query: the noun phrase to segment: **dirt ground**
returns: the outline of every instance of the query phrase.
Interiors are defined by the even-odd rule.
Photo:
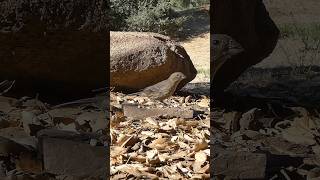
[[[263,0],[270,14],[273,19],[277,24],[288,23],[292,22],[292,18],[291,13],[293,13],[296,21],[299,23],[310,23],[314,22],[318,23],[320,20],[319,18],[320,14],[319,8],[320,6],[320,1],[316,0],[303,0],[305,1],[297,0]]]
[[[269,57],[248,70],[228,89],[237,94],[264,97],[274,97],[286,99],[294,99],[295,104],[315,107],[314,101],[320,99],[317,92],[320,73],[319,69],[320,63],[319,35],[320,11],[320,2],[315,0],[300,1],[296,0],[291,1],[287,0],[264,0],[266,7],[270,15],[280,30],[281,34],[276,47]],[[289,35],[285,33],[290,32]]]
[[[307,0],[303,1],[297,0],[264,0],[267,9],[271,17],[274,21],[278,27],[290,24],[294,24],[298,27],[303,27],[320,23],[320,1],[314,0]],[[271,55],[263,61],[255,66],[262,68],[272,68],[281,66],[304,65],[320,65],[319,60],[319,53],[317,53],[316,57],[308,58],[301,60],[301,51],[304,44],[300,39],[289,37],[288,38],[280,39],[275,49]],[[311,52],[307,55],[310,56]]]
[[[199,35],[188,40],[181,42],[182,46],[185,48],[198,72],[198,74],[194,80],[190,83],[203,82],[209,82],[210,80],[210,33],[204,33],[206,34]]]
[[[180,13],[183,15],[190,17],[184,25],[183,30],[180,34],[180,39],[178,40],[181,44],[186,50],[198,72],[197,76],[191,83],[210,83],[210,18],[208,12],[208,7],[202,8],[190,9]]]

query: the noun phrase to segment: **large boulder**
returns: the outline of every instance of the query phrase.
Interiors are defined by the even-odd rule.
[[[169,77],[174,72],[182,72],[188,77],[178,85],[178,89],[183,87],[187,83],[195,78],[197,72],[184,48],[173,41],[170,40],[169,37],[154,33],[126,32],[110,32],[110,44],[111,48],[110,53],[110,69],[111,73],[110,86],[114,87],[119,90],[126,91],[136,91],[159,82]]]
[[[38,92],[41,98],[48,98],[60,101],[73,97],[86,96],[94,89],[107,86],[108,54],[106,51],[108,49],[107,36],[108,36],[107,13],[106,5],[104,0],[86,0],[80,1],[66,0],[62,1],[58,0],[0,0],[0,7],[0,82],[5,79],[12,80],[16,80],[15,86],[11,90],[8,95],[21,96],[35,96]]]
[[[213,86],[212,90],[219,93],[239,77],[241,73],[251,66],[257,64],[269,55],[275,47],[279,35],[279,31],[275,24],[270,17],[262,1],[263,0],[215,0],[213,4],[212,17],[213,36],[216,34],[225,34],[230,36],[238,42],[239,42],[244,49],[242,53],[232,57],[217,71],[213,80]]]

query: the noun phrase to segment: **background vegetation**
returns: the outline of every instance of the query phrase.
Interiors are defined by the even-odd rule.
[[[168,35],[175,35],[177,31],[181,31],[182,26],[185,21],[190,17],[184,15],[180,15],[179,11],[180,12],[187,9],[195,8],[211,2],[208,0],[110,0],[111,16],[111,31],[137,31],[152,32],[156,32]]]

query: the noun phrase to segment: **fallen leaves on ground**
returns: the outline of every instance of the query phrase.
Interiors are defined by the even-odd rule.
[[[161,179],[209,179],[209,167],[210,147],[209,142],[210,136],[209,101],[208,97],[181,97],[175,96],[163,101],[165,102],[151,101],[150,99],[142,97],[127,97],[119,93],[111,93],[111,127],[110,131],[112,140],[111,149],[111,159],[110,163],[111,171],[111,179],[128,179],[132,178]],[[177,107],[190,110],[197,112],[194,117],[189,119],[178,117],[172,117],[168,114],[150,117],[142,118],[125,117],[122,106],[128,104],[137,106],[144,109],[160,108],[161,109]]]

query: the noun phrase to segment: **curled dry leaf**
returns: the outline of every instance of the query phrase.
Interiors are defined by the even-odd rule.
[[[202,142],[195,144],[194,148],[192,149],[196,152],[198,152],[198,151],[207,149],[209,145],[208,144],[206,141],[202,141]]]
[[[196,153],[195,156],[195,162],[193,164],[193,170],[198,173],[203,173],[207,171],[207,169],[205,168],[203,168],[204,163],[207,161],[207,154],[205,152],[201,151],[200,151]]]
[[[187,141],[191,142],[195,142],[196,141],[193,137],[192,139],[188,134],[184,134],[184,139]]]
[[[210,103],[210,99],[206,98],[202,99],[201,100],[198,104],[200,107],[209,108]]]
[[[112,148],[111,146],[110,153],[110,157],[112,158],[122,155],[127,152],[127,148],[122,147],[118,146],[113,146]]]
[[[291,125],[292,126],[288,128],[283,130],[282,133],[283,138],[291,142],[298,144],[310,145],[314,145],[316,142],[314,133],[317,133],[318,137],[320,134],[311,130],[316,128],[316,126],[314,122],[311,118],[307,117],[303,117],[301,118],[295,118]]]
[[[147,117],[145,121],[150,124],[158,127],[159,125],[159,124],[155,119],[151,117]]]
[[[172,155],[172,159],[176,159],[183,158],[187,157],[188,153],[186,150],[179,150],[178,152]]]
[[[307,180],[316,180],[320,179],[320,168],[318,167],[312,169],[308,172],[307,176]]]
[[[160,138],[153,140],[148,146],[153,149],[161,150],[168,149],[168,148],[171,143],[169,139],[168,138],[164,138],[160,137]]]
[[[145,163],[146,161],[146,157],[143,155],[139,154],[136,152],[132,152],[127,154],[128,160],[133,161],[131,162]]]
[[[121,121],[122,123],[125,119],[123,112],[121,112],[117,111],[116,113],[115,111],[115,115],[112,115],[110,121],[110,127],[112,128],[118,126]]]
[[[147,158],[147,159],[151,159],[150,160],[155,158],[158,154],[158,152],[155,148],[154,150],[151,150],[146,152]]]
[[[121,139],[119,139],[119,141],[117,143],[118,146],[125,147],[132,146],[139,141],[138,140],[138,139],[136,135],[129,135],[131,136],[124,135],[124,137],[123,135]]]
[[[189,145],[185,143],[180,141],[179,143],[178,141],[178,145],[181,146],[179,147],[185,149],[189,149],[190,146]]]
[[[158,177],[154,174],[152,173],[156,170],[154,168],[148,167],[144,167],[143,165],[139,164],[122,164],[124,165],[120,165],[111,169],[111,175],[116,173],[120,171],[123,172],[127,173],[134,176],[142,178],[143,177],[153,178],[157,178]]]

